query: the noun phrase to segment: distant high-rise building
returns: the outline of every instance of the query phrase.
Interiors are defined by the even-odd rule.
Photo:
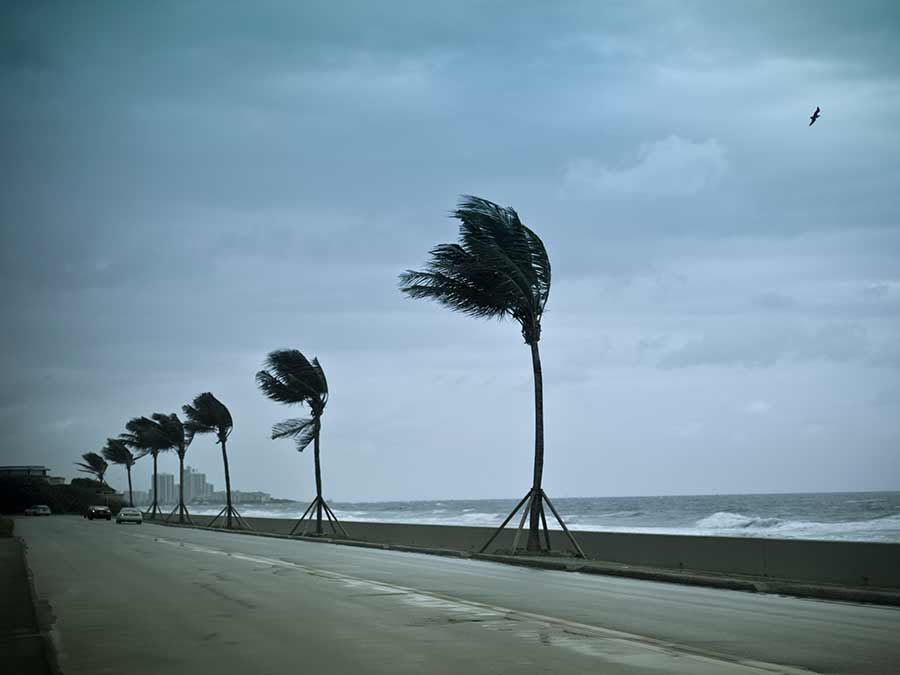
[[[186,465],[184,479],[184,493],[185,501],[189,503],[202,501],[210,497],[214,487],[206,481],[206,474]]]
[[[157,501],[160,504],[174,504],[178,502],[176,486],[173,474],[159,473],[157,478],[159,493]],[[150,488],[151,502],[153,491],[153,480],[151,476]]]
[[[189,503],[199,501],[205,497],[206,489],[206,474],[198,471],[189,466],[185,468],[184,482],[185,486],[185,500]]]

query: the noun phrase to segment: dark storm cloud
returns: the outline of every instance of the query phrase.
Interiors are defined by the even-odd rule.
[[[322,357],[335,393],[327,422],[337,497],[454,496],[468,462],[481,462],[485,475],[467,480],[464,497],[511,494],[526,477],[531,401],[527,353],[514,326],[470,320],[399,296],[396,274],[423,262],[430,246],[455,238],[455,223],[447,217],[459,194],[474,193],[514,207],[546,241],[555,269],[544,340],[551,480],[568,494],[678,491],[661,482],[589,482],[598,447],[686,455],[699,466],[713,452],[747,453],[724,429],[770,424],[752,451],[778,454],[793,436],[777,399],[789,383],[802,389],[808,409],[793,403],[797,424],[817,425],[843,411],[847,425],[809,453],[844,453],[841,437],[875,425],[886,439],[897,433],[879,392],[895,391],[900,333],[900,203],[894,195],[900,180],[900,47],[897,3],[577,3],[270,3],[250,6],[176,2],[147,4],[10,2],[0,8],[0,281],[3,285],[3,452],[12,461],[42,461],[66,472],[76,454],[95,449],[132,415],[175,409],[199,391],[213,389],[235,412],[235,468],[240,486],[296,495],[307,488],[304,457],[267,438],[269,425],[284,414],[255,391],[252,377],[268,350],[288,345]],[[753,474],[733,490],[894,486],[900,466],[873,466],[866,485],[801,485]],[[218,465],[201,443],[193,460],[212,473]],[[824,115],[812,130],[805,119],[818,104]],[[626,423],[597,427],[597,411]],[[725,476],[712,476],[709,491],[724,491]],[[523,472],[497,482],[511,463]],[[850,404],[835,391],[860,391]]]

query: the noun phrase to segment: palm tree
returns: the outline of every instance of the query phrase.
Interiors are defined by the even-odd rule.
[[[294,438],[297,449],[302,452],[312,440],[314,444],[315,474],[317,496],[306,510],[290,533],[293,534],[308,515],[315,509],[316,517],[316,535],[323,535],[322,518],[323,509],[334,532],[339,528],[346,537],[347,533],[323,498],[320,462],[320,442],[321,420],[328,398],[328,387],[324,372],[317,359],[313,358],[311,362],[298,350],[284,350],[270,351],[265,364],[268,370],[261,370],[256,375],[257,384],[264,394],[272,400],[290,405],[297,404],[306,405],[312,413],[310,417],[288,419],[273,425],[271,439]]]
[[[168,414],[152,413],[152,421],[158,429],[158,435],[169,443],[169,447],[177,453],[179,460],[179,503],[167,517],[167,522],[177,511],[180,524],[184,524],[186,519],[189,523],[194,524],[184,502],[184,460],[188,446],[193,436],[186,436],[186,431],[182,422],[175,413]]]
[[[155,519],[157,515],[163,515],[158,503],[158,476],[157,465],[159,453],[172,449],[171,442],[161,434],[158,425],[152,420],[145,417],[134,417],[126,425],[126,432],[121,434],[119,438],[126,446],[137,450],[142,454],[150,454],[153,459],[153,501],[149,512],[150,519]]]
[[[530,513],[529,532],[526,547],[528,551],[545,550],[540,541],[539,520],[543,523],[547,551],[551,548],[543,502],[547,503],[579,554],[584,555],[542,488],[544,452],[542,374],[538,344],[541,337],[541,320],[549,295],[551,280],[551,267],[543,242],[534,232],[523,224],[514,210],[474,196],[463,196],[452,216],[460,220],[459,243],[437,245],[430,253],[431,257],[424,271],[409,270],[400,277],[400,290],[411,297],[434,300],[452,309],[475,317],[498,318],[510,317],[519,323],[524,341],[530,347],[534,380],[535,430],[533,486],[481,550],[488,546],[522,506],[528,502],[513,543],[513,553],[518,547],[519,537],[526,515]]]
[[[84,461],[74,463],[80,467],[78,471],[94,475],[102,486],[105,486],[104,475],[108,467],[107,462],[98,454],[94,452],[89,452],[81,455]]]
[[[217,444],[221,444],[225,476],[226,490],[226,505],[209,524],[210,528],[224,513],[226,520],[226,527],[232,529],[232,517],[247,529],[251,529],[233,506],[231,499],[231,490],[229,466],[226,448],[226,442],[233,429],[233,421],[229,409],[209,392],[198,394],[193,400],[192,404],[181,406],[186,418],[185,427],[189,439],[193,439],[194,435],[200,433],[215,433],[217,437]]]
[[[139,454],[135,456],[121,439],[113,438],[108,438],[106,446],[102,450],[103,457],[111,463],[114,464],[125,466],[128,478],[129,498],[129,506],[134,506],[133,501],[132,476],[131,470],[136,461],[143,455]]]

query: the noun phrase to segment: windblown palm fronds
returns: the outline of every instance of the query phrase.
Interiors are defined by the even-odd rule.
[[[76,462],[80,472],[87,473],[95,476],[100,483],[105,485],[104,476],[109,464],[98,454],[94,452],[89,452],[81,455],[84,462]]]
[[[107,443],[101,452],[104,457],[109,463],[126,466],[133,466],[136,461],[143,455],[141,454],[136,455],[131,452],[126,444],[120,438],[108,438]]]
[[[172,449],[172,443],[161,430],[158,424],[146,417],[134,417],[126,425],[126,432],[119,435],[119,439],[125,443],[127,447],[135,449],[145,454],[155,455]]]
[[[526,343],[531,344],[540,340],[540,323],[549,295],[551,279],[551,267],[544,245],[538,236],[521,222],[515,210],[509,207],[504,208],[478,197],[465,196],[453,214],[460,222],[459,243],[437,245],[431,252],[431,258],[423,271],[408,270],[400,279],[400,290],[413,298],[431,299],[460,312],[478,317],[496,318],[511,317],[519,323]]]
[[[171,449],[183,456],[190,442],[183,423],[175,413],[168,414],[158,413],[153,413],[151,418],[157,429],[160,436],[168,442]]]
[[[220,444],[227,439],[233,427],[233,420],[228,408],[209,392],[199,394],[193,399],[192,404],[181,406],[186,419],[184,425],[189,438],[193,438],[194,434],[215,433]]]
[[[297,448],[300,451],[304,450],[320,431],[321,427],[321,423],[319,417],[311,417],[309,418],[292,418],[284,420],[273,425],[271,437],[273,440],[284,438],[293,438]]]

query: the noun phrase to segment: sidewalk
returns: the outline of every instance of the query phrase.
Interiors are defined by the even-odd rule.
[[[45,655],[45,641],[38,628],[24,556],[23,545],[20,540],[12,537],[0,537],[0,670],[6,673],[20,675],[50,675],[51,671]]]

